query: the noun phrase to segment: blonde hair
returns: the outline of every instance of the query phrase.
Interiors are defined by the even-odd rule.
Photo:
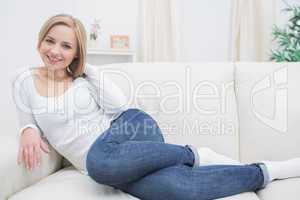
[[[47,20],[43,25],[39,33],[38,40],[37,48],[40,48],[40,46],[42,42],[50,30],[52,28],[57,25],[64,25],[73,29],[76,37],[77,43],[77,47],[76,56],[71,63],[67,68],[67,73],[74,78],[78,77],[82,75],[83,75],[84,67],[86,60],[86,32],[82,23],[77,19],[70,15],[64,14],[60,14],[52,17]]]

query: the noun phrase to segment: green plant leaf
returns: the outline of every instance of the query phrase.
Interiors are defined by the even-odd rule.
[[[273,25],[272,29],[272,33],[273,41],[277,42],[278,46],[277,49],[271,51],[270,59],[277,62],[289,62],[300,61],[300,5],[295,5],[293,6],[288,6],[287,8],[283,9],[283,11],[291,13],[291,17],[288,20],[286,27],[282,28],[278,27],[277,25]]]

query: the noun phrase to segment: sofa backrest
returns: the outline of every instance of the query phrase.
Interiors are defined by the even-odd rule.
[[[159,125],[163,132],[167,142],[179,144],[193,144],[197,146],[208,146],[215,150],[233,158],[238,159],[239,155],[239,140],[237,115],[233,76],[234,74],[234,65],[231,63],[156,63],[154,64],[136,63],[134,64],[116,64],[100,66],[106,74],[118,84],[128,97],[130,107],[136,107],[141,109],[152,115]]]
[[[238,108],[240,131],[240,154],[242,162],[253,162],[261,160],[277,160],[288,159],[294,157],[300,157],[300,63],[272,63],[236,63],[235,77],[236,81],[236,89]]]

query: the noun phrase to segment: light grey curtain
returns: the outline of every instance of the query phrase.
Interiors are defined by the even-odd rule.
[[[230,53],[230,61],[269,61],[271,46],[272,48],[272,28],[273,24],[277,23],[278,9],[278,4],[277,0],[233,0],[232,7],[232,19]]]
[[[178,26],[178,13],[177,0],[140,0],[139,11],[139,40],[138,57],[138,61],[143,62],[157,62],[172,61],[176,61],[180,50],[179,44],[180,38],[180,32]]]

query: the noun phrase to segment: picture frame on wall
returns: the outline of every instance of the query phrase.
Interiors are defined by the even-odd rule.
[[[111,35],[110,38],[110,45],[112,49],[129,49],[129,36],[127,35]]]

